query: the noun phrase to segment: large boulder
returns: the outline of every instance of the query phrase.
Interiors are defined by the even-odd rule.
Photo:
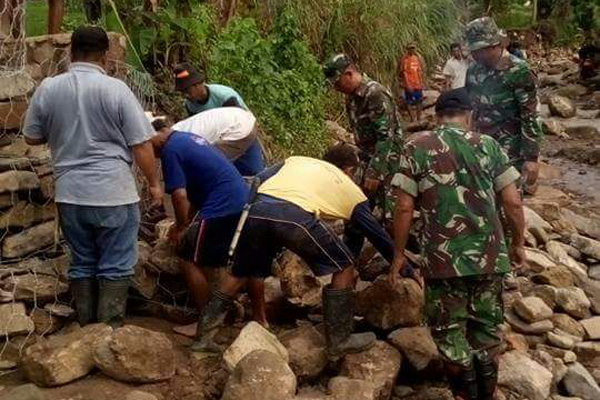
[[[526,399],[531,400],[545,400],[549,397],[553,377],[551,372],[535,361],[530,358],[527,354],[516,351],[511,351],[504,354],[500,357],[500,361],[498,381],[498,385],[504,390]]]
[[[577,287],[571,287],[567,288],[559,288],[557,292],[557,306],[573,317],[581,319],[586,317],[588,315],[591,304],[588,298],[583,290]]]
[[[261,350],[255,350],[247,355],[241,360],[236,365],[226,384],[221,400],[291,400],[295,394],[297,383],[295,375],[285,361],[279,356],[271,351]]]
[[[377,341],[371,349],[364,351],[360,353],[347,355],[344,359],[341,366],[340,375],[348,378],[365,380],[373,383],[376,395],[375,400],[389,400],[391,396],[395,381],[400,369],[402,358],[400,352],[390,345],[385,342]]]
[[[577,397],[583,400],[596,400],[600,399],[600,388],[590,373],[579,363],[573,363],[568,369],[567,373],[563,379],[563,383],[566,390],[571,396]]]
[[[530,297],[526,297],[516,301],[513,305],[515,312],[523,319],[528,322],[536,322],[548,319],[553,315],[552,309],[540,298],[531,296]]]
[[[306,324],[295,329],[285,332],[279,336],[279,340],[287,350],[289,357],[289,365],[299,380],[311,379],[320,375],[327,365],[328,361],[326,340],[325,336],[312,325]]]
[[[328,384],[328,390],[330,394],[331,400],[375,400],[376,397],[375,388],[372,382],[364,380],[354,379],[350,379],[346,377],[335,377],[330,380]]]
[[[0,336],[12,336],[31,333],[35,328],[33,320],[27,316],[25,305],[21,303],[11,303],[7,304],[0,304]]]
[[[86,375],[94,368],[94,348],[97,343],[110,337],[112,328],[104,324],[87,325],[87,326],[64,335],[55,335],[30,346],[24,350],[20,365],[21,369],[29,380],[40,386],[56,386],[68,383]]]
[[[551,95],[548,100],[548,104],[550,111],[551,115],[556,116],[563,118],[573,118],[576,114],[576,108],[572,101],[565,97],[558,95]]]
[[[388,341],[404,355],[415,369],[422,370],[427,367],[429,363],[439,357],[439,351],[431,335],[429,327],[411,327],[409,328],[401,328],[391,333],[388,337]]]
[[[165,334],[149,330],[138,326],[127,325],[115,330],[113,334],[100,340],[95,347],[94,358],[95,365],[106,375],[120,381],[142,383],[159,381],[171,378],[175,371],[175,359],[173,345]]]
[[[381,277],[372,284],[357,294],[356,309],[358,314],[364,316],[367,322],[376,327],[381,329],[388,330],[401,326],[415,326],[420,324],[422,317],[422,312],[424,304],[424,296],[423,289],[413,279],[400,279],[394,288],[390,285],[385,277]]]
[[[289,361],[289,355],[287,349],[280,342],[277,337],[256,322],[251,321],[241,330],[237,338],[223,354],[223,359],[227,367],[230,371],[234,370],[238,362],[253,351],[260,350],[269,351],[278,356],[286,363]]]

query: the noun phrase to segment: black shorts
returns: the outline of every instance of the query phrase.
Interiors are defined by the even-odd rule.
[[[179,251],[179,256],[185,260],[202,267],[222,267],[226,265],[228,260],[228,250],[241,214],[233,214],[228,216],[206,219],[196,218],[186,232]]]
[[[259,195],[252,207],[239,242],[232,271],[233,275],[237,277],[266,277],[271,275],[273,259],[285,248],[300,256],[310,267],[316,276],[320,276],[338,272],[352,266],[354,262],[351,251],[328,225],[317,218],[312,214],[289,202],[262,195]]]

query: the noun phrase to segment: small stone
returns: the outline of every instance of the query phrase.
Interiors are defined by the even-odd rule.
[[[241,331],[237,338],[223,354],[223,359],[228,369],[233,371],[238,362],[253,351],[260,350],[270,351],[280,357],[284,362],[288,363],[290,359],[287,349],[279,341],[275,336],[259,324],[253,321],[247,324]]]
[[[556,95],[551,95],[548,99],[548,107],[549,105],[551,115],[556,116],[563,118],[573,118],[576,114],[576,108],[570,99],[562,96]]]
[[[286,332],[279,336],[279,340],[287,350],[289,357],[289,365],[299,380],[314,378],[320,375],[327,365],[328,360],[325,336],[317,330],[313,325],[308,324]]]
[[[365,380],[355,379],[350,379],[342,376],[333,378],[329,381],[328,390],[333,400],[375,400],[375,389],[373,383]]]
[[[526,297],[519,300],[514,303],[513,307],[516,313],[527,322],[536,322],[548,319],[553,315],[552,308],[551,310],[541,298],[530,296],[532,297]]]
[[[506,320],[516,332],[532,335],[540,335],[552,330],[554,326],[550,320],[545,320],[529,324],[522,320],[511,310],[506,310],[505,315]]]
[[[572,349],[573,348],[575,344],[573,340],[567,336],[557,334],[552,332],[548,332],[547,335],[547,339],[550,344],[556,347],[562,348],[568,350]]]
[[[126,400],[158,400],[158,398],[152,394],[146,392],[135,390],[130,392],[129,392],[125,399]]]
[[[586,338],[593,340],[596,340],[600,339],[600,316],[596,316],[588,319],[582,320],[580,322],[584,329],[586,333]]]
[[[340,375],[353,379],[359,379],[368,381],[373,383],[376,395],[374,400],[386,400],[390,398],[396,378],[399,372],[402,359],[400,352],[385,342],[377,341],[371,349],[355,354],[349,354],[344,359],[340,371]]]
[[[29,383],[24,385],[18,386],[10,390],[5,394],[0,396],[0,400],[45,400],[46,398],[42,391],[34,384]]]
[[[295,395],[297,383],[296,378],[286,362],[278,355],[270,351],[264,350],[255,350],[247,355],[237,363],[226,384],[221,400],[289,400]]]
[[[426,368],[429,363],[439,357],[439,351],[431,335],[430,329],[426,327],[413,327],[411,328],[401,328],[391,333],[388,337],[388,341],[402,353],[416,370],[422,370]]]
[[[498,385],[529,400],[544,400],[549,397],[553,377],[551,372],[532,359],[525,353],[515,351],[511,351],[500,356],[500,361],[498,381]]]
[[[567,314],[559,313],[555,313],[551,319],[555,327],[567,333],[580,338],[583,338],[585,334],[584,330],[580,323]]]
[[[581,363],[575,363],[570,366],[566,375],[564,378],[563,383],[566,390],[570,395],[579,397],[584,400],[595,400],[600,399],[600,388],[594,379]]]
[[[34,331],[35,328],[34,323],[31,318],[27,316],[25,305],[22,303],[11,303],[7,304],[0,304],[0,336],[13,336],[23,334],[28,334]]]
[[[575,287],[571,287],[567,288],[559,288],[557,292],[557,306],[564,310],[568,314],[576,318],[585,318],[588,314],[591,303],[582,289]]]
[[[100,340],[95,347],[94,354],[94,364],[106,375],[120,381],[141,383],[156,382],[171,378],[175,372],[175,357],[172,343],[164,333],[157,332],[131,325],[126,325],[115,330],[113,334]]]

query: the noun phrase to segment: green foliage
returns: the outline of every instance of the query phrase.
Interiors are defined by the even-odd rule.
[[[267,35],[262,35],[253,19],[234,19],[229,25],[215,40],[210,59],[208,73],[210,80],[232,86],[240,92],[256,115],[275,146],[269,146],[276,156],[294,154],[319,155],[329,143],[325,132],[323,108],[324,94],[322,71],[316,59],[310,52],[291,15],[284,12]]]

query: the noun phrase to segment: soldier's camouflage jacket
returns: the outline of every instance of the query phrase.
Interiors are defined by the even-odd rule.
[[[495,69],[490,69],[478,63],[473,63],[467,72],[466,87],[473,101],[474,115],[474,130],[492,136],[502,147],[506,152],[512,164],[520,170],[524,161],[537,161],[539,154],[540,143],[543,137],[542,125],[537,110],[538,101],[537,97],[536,78],[525,61],[518,58],[505,51],[499,63]]]
[[[422,272],[425,279],[441,279],[486,274],[510,272],[510,264],[496,202],[496,193],[519,178],[519,174],[495,140],[488,136],[462,130],[454,127],[444,126],[434,131],[417,133],[405,141],[403,153],[400,158],[400,169],[391,183],[415,198],[423,225],[420,241],[423,258]]]
[[[389,90],[378,82],[372,80],[365,76],[362,84],[352,95],[348,97],[346,106],[351,128],[355,136],[355,141],[361,152],[361,159],[366,163],[365,177],[377,179],[382,182],[381,189],[375,200],[376,206],[381,208],[382,216],[390,218],[394,207],[394,201],[390,186],[391,180],[397,170],[398,164],[398,157],[402,147],[402,133],[393,97]]]

